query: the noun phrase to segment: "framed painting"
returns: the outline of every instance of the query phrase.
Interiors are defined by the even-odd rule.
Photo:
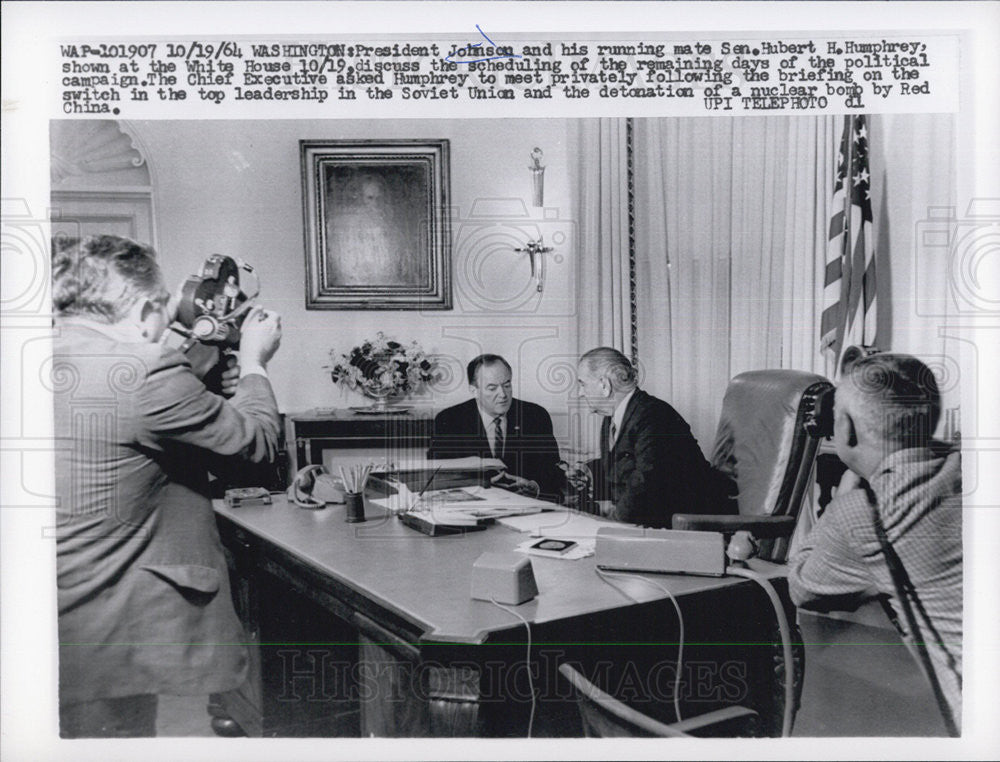
[[[442,309],[451,309],[451,245],[449,223],[449,140],[300,140],[306,259],[306,309]]]

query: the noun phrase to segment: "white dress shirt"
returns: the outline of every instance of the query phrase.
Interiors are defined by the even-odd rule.
[[[495,439],[496,426],[494,423],[496,416],[490,414],[477,405],[489,443],[491,450],[496,458],[501,458],[504,453],[497,453]],[[500,431],[506,444],[507,438],[506,413],[500,417]]]

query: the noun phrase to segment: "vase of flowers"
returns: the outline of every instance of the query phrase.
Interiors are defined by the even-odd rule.
[[[372,405],[357,412],[385,413],[390,411],[389,400],[405,396],[418,390],[433,378],[433,365],[420,345],[415,341],[405,345],[385,336],[382,332],[378,332],[375,338],[352,348],[349,353],[341,354],[331,351],[331,379],[335,384],[361,393],[372,400]]]

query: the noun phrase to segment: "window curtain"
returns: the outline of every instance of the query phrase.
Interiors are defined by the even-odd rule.
[[[577,271],[577,354],[599,346],[613,346],[632,358],[632,304],[630,278],[630,239],[628,173],[628,126],[625,118],[582,119],[577,122],[579,151],[577,185],[579,189],[577,211],[579,265]]]
[[[869,117],[873,212],[879,285],[879,302],[891,307],[891,315],[880,312],[878,331],[881,348],[918,355],[936,373],[942,393],[944,414],[939,435],[948,437],[958,429],[959,386],[962,348],[970,346],[961,337],[959,305],[970,306],[961,296],[971,290],[962,268],[956,268],[956,254],[964,250],[962,242],[947,245],[958,223],[969,221],[969,209],[957,207],[956,121],[953,114],[888,114]],[[966,435],[977,419],[974,399],[961,399],[963,417]],[[973,351],[965,367],[974,375],[978,372]]]
[[[828,217],[827,198],[832,187],[838,123],[835,117],[749,117],[741,118],[636,119],[634,140],[638,350],[646,390],[668,401],[687,419],[705,453],[710,452],[724,394],[730,378],[743,371],[766,368],[794,368],[823,373],[822,359],[818,351],[818,331]]]

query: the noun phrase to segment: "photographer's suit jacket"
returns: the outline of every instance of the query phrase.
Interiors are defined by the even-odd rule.
[[[593,495],[595,500],[611,500],[616,504],[611,519],[652,527],[669,528],[673,513],[727,513],[723,482],[705,459],[686,421],[667,403],[638,389],[628,402],[615,443],[608,447],[611,416],[605,417],[601,432],[601,457],[587,463],[594,478]]]
[[[559,450],[554,437],[551,419],[546,410],[539,405],[514,399],[506,415],[506,434],[503,460],[510,473],[537,482],[544,497],[558,498],[565,482],[564,473],[558,468]],[[470,400],[443,410],[435,417],[428,457],[433,459],[475,456],[489,458],[493,456],[476,400]]]
[[[152,693],[203,694],[236,688],[246,679],[247,661],[243,632],[232,605],[227,569],[208,494],[207,473],[213,462],[232,460],[266,461],[274,456],[279,434],[278,410],[267,378],[257,374],[244,377],[230,402],[207,391],[182,353],[152,344],[124,344],[88,326],[66,320],[59,323],[53,363],[56,440],[58,613],[59,611],[60,703]]]

